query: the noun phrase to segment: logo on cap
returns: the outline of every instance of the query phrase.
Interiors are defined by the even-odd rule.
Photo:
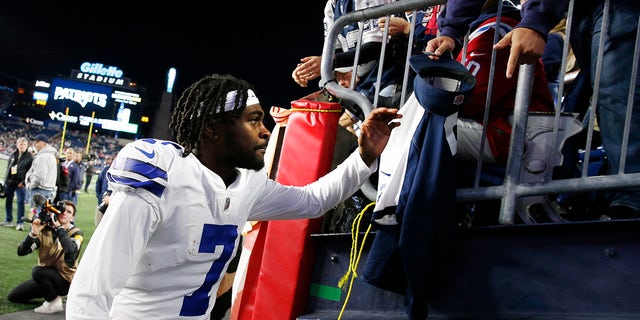
[[[454,97],[453,104],[456,105],[460,105],[464,103],[464,96],[463,94],[459,94]]]

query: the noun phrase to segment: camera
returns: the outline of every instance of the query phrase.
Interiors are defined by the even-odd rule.
[[[107,201],[104,200],[97,206],[97,210],[104,214],[107,209],[108,205],[109,205]],[[112,192],[109,190],[108,190],[104,192],[103,199],[106,197],[110,196]]]
[[[1,181],[0,183],[0,198],[6,198],[5,189],[4,185]]]
[[[102,202],[97,206],[97,210],[104,214],[108,206],[108,203],[107,203],[103,201],[104,202]]]
[[[57,218],[57,214],[65,210],[63,202],[59,201],[53,205],[47,203],[47,205],[43,206],[36,216],[39,219],[45,224],[52,224]]]
[[[40,219],[43,224],[52,224],[57,218],[57,214],[64,211],[65,207],[64,202],[59,201],[55,204],[50,204],[48,199],[43,196],[39,194],[34,194],[32,199],[34,204],[38,207],[40,207],[40,211],[35,214],[33,220],[29,219],[24,219],[25,222],[31,222],[36,219]]]

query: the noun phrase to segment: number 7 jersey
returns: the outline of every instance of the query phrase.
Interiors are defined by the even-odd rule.
[[[372,172],[364,163],[356,152],[335,170],[316,182],[304,187],[284,186],[268,178],[265,170],[258,171],[239,169],[237,179],[227,187],[219,176],[202,165],[193,154],[184,157],[182,147],[172,142],[152,139],[141,139],[127,145],[118,154],[107,174],[112,195],[108,209],[88,244],[70,288],[67,304],[67,319],[208,319],[219,283],[236,251],[241,230],[247,220],[269,220],[311,218],[318,217],[344,199],[353,194]]]

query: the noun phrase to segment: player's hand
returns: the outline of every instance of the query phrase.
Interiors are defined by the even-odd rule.
[[[363,160],[367,165],[371,165],[376,158],[382,153],[388,141],[392,130],[400,125],[400,122],[392,120],[401,118],[403,114],[398,114],[398,109],[392,108],[375,108],[365,120],[361,128],[361,132],[358,138],[360,153]]]

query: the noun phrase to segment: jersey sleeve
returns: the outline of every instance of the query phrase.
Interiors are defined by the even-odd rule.
[[[303,187],[285,186],[273,180],[266,179],[264,188],[256,186],[256,190],[265,190],[259,195],[261,199],[249,219],[253,221],[313,218],[319,217],[348,197],[354,194],[377,168],[377,160],[368,168],[356,150],[341,164],[335,169],[316,181]]]
[[[479,16],[484,0],[449,0],[446,4],[445,9],[446,13],[440,16],[437,20],[438,30],[439,28],[441,36],[449,36],[461,43],[462,38],[468,30],[470,24]]]
[[[159,221],[156,208],[135,193],[116,192],[112,196],[105,216],[94,233],[85,250],[71,284],[68,295],[66,311],[68,320],[87,320],[110,319],[109,312],[114,301],[115,296],[122,290],[133,271],[136,263],[141,259],[146,245]],[[137,214],[124,214],[127,212],[134,212]]]
[[[518,26],[535,30],[546,40],[549,32],[565,15],[567,8],[568,1],[564,0],[528,0],[522,4],[521,13],[522,11],[522,19]]]
[[[183,148],[175,143],[167,141],[152,139],[141,139],[127,145],[122,149],[114,160],[107,173],[107,177],[110,189],[114,192],[119,191],[134,191],[139,193],[145,197],[161,197],[167,186],[167,172],[176,157],[181,157],[183,152]]]

